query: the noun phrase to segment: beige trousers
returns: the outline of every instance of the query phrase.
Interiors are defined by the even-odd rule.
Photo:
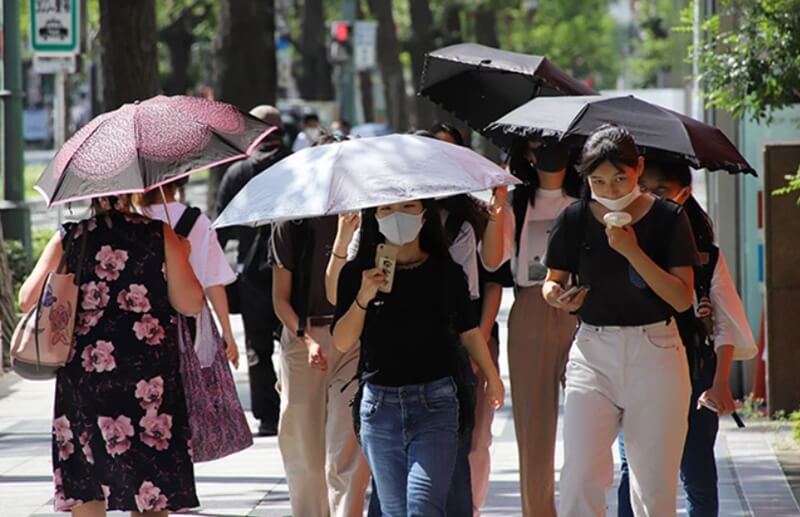
[[[687,359],[674,321],[668,325],[662,323],[640,327],[595,327],[582,324],[569,356],[564,417],[564,439],[565,461],[561,476],[559,517],[600,517],[606,515],[606,491],[612,486],[613,478],[612,446],[619,431],[623,433],[630,472],[630,488],[633,511],[637,517],[666,517],[675,515],[678,474],[688,425],[687,419],[691,390]]]
[[[519,455],[522,510],[525,517],[556,517],[554,490],[555,468],[554,463],[560,388],[577,319],[567,313],[553,308],[544,301],[540,286],[517,289],[509,320],[508,360],[509,364],[513,414]]]
[[[469,458],[473,501],[473,516],[478,517],[480,513],[480,509],[484,504],[488,494],[489,480],[491,469],[491,459],[490,450],[492,443],[492,427],[495,411],[491,406],[484,388],[486,379],[480,371],[475,367],[478,379],[477,397],[475,412],[475,421]],[[498,366],[499,344],[494,338],[490,338],[489,345],[490,351],[494,364]]]
[[[361,517],[370,474],[368,467],[354,432],[349,404],[358,385],[353,381],[343,393],[342,388],[356,373],[359,351],[357,346],[345,354],[336,351],[328,327],[312,327],[306,331],[320,344],[327,359],[328,368],[325,372],[309,367],[307,349],[304,343],[284,330],[281,341],[280,365],[281,405],[278,433],[278,442],[286,472],[292,512],[295,517]]]

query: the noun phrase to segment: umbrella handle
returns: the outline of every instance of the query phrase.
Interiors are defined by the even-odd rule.
[[[164,207],[165,212],[167,221],[170,227],[174,227],[173,226],[166,201],[165,195],[164,193],[163,186],[159,184],[159,189],[161,196],[161,200]]]

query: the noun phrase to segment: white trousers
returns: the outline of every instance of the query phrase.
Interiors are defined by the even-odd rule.
[[[613,482],[612,446],[619,431],[623,432],[630,471],[630,491],[635,517],[666,517],[675,515],[677,482],[683,446],[685,441],[691,388],[687,360],[676,325],[672,322],[638,327],[598,327],[582,324],[571,349],[567,370],[564,428],[565,462],[560,481],[559,517],[606,516],[605,494]]]

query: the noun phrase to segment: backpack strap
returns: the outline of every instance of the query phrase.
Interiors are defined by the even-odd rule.
[[[201,213],[200,209],[196,207],[187,207],[183,212],[176,224],[174,228],[175,233],[185,238],[188,236],[195,224]]]
[[[291,304],[298,317],[297,337],[304,336],[307,325],[308,305],[310,294],[310,285],[311,269],[315,250],[314,235],[308,219],[288,224],[296,224],[291,233],[292,247],[297,257],[297,266],[292,276],[292,285]]]
[[[586,229],[590,213],[589,202],[586,198],[581,200],[574,202],[564,210],[564,218],[563,222],[566,239],[568,247],[567,253],[568,261],[568,267],[571,277],[573,285],[589,285],[591,279],[585,278],[579,278],[580,264],[581,256],[589,251],[589,247],[586,241]]]

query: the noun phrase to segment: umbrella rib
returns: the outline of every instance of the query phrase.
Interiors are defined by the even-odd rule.
[[[336,154],[333,159],[333,163],[331,165],[331,180],[328,191],[328,198],[326,202],[326,207],[325,211],[327,215],[331,208],[331,201],[333,198],[333,193],[336,177],[334,173],[336,164],[343,152],[343,148],[347,141],[340,143],[337,147]]]
[[[66,171],[73,159],[88,140],[99,130],[101,126],[107,122],[110,117],[108,117],[97,124],[97,125],[76,148],[64,165],[64,167],[59,176],[51,197],[48,201],[48,206],[51,206],[56,196],[59,189],[63,184],[66,175]],[[58,153],[53,158],[54,167]],[[46,168],[45,173],[48,172]]]

